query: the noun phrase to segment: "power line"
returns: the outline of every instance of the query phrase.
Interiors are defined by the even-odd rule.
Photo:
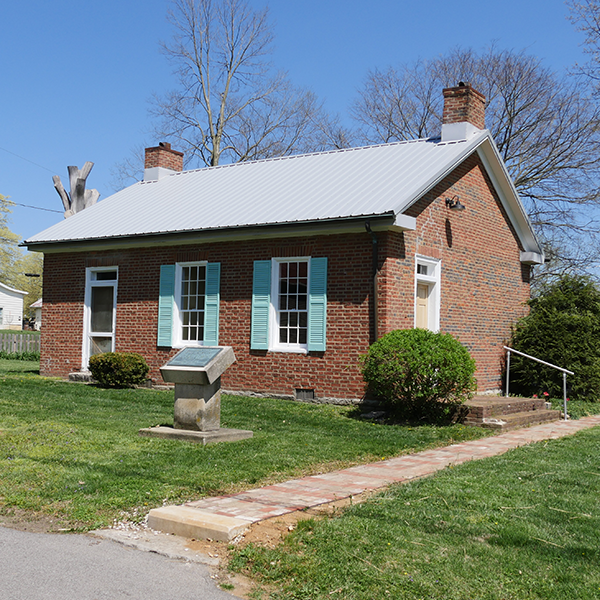
[[[23,204],[10,200],[10,202],[14,205],[33,209],[56,213],[63,214],[63,211],[38,207],[30,205]]]
[[[8,153],[28,162],[45,170],[51,173],[56,174],[56,172],[51,170],[46,167],[28,159],[17,154],[5,148],[0,147],[0,149]],[[16,202],[10,200],[11,204],[32,209],[63,214],[63,211],[28,205]]]
[[[17,154],[9,150],[2,147],[0,147],[0,150],[2,150],[21,159],[26,161],[47,171],[51,173],[56,174],[56,171],[53,171],[49,169],[48,168],[28,159]]]

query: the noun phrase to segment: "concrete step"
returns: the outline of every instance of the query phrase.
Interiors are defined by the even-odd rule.
[[[165,506],[150,511],[148,519],[148,526],[153,529],[188,538],[204,539],[208,538],[219,541],[229,541],[249,528],[251,520],[196,509],[185,506]],[[225,504],[227,499],[223,498]]]

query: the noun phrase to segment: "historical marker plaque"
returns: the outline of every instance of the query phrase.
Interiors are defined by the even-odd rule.
[[[252,430],[220,429],[221,374],[235,362],[235,356],[232,348],[227,346],[184,347],[160,369],[164,382],[175,383],[174,427],[161,426],[140,430],[140,435],[194,441],[205,445],[222,441],[234,441],[252,437]]]
[[[176,366],[193,367],[206,367],[222,350],[222,348],[208,348],[200,347],[198,348],[185,348],[167,362],[167,366],[172,367]]]

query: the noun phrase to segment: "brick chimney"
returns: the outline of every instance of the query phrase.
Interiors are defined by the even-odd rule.
[[[457,86],[443,89],[444,103],[442,125],[442,141],[451,141],[468,139],[473,134],[485,128],[485,96],[476,90],[468,83],[459,82]]]
[[[160,142],[158,146],[145,149],[145,162],[144,181],[155,181],[166,175],[176,172],[181,172],[183,169],[183,161],[184,153],[171,149],[171,144],[166,142]]]

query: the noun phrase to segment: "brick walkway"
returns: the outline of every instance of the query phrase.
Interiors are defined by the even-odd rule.
[[[394,482],[403,482],[430,475],[449,466],[498,455],[514,448],[538,441],[563,437],[585,429],[600,425],[600,414],[571,421],[559,421],[517,430],[482,439],[464,442],[443,448],[420,452],[320,475],[310,476],[243,492],[232,496],[212,497],[187,503],[180,507],[165,507],[151,511],[149,525],[154,528],[189,537],[212,537],[218,539],[229,540],[253,523],[295,511],[332,502],[384,487]]]

